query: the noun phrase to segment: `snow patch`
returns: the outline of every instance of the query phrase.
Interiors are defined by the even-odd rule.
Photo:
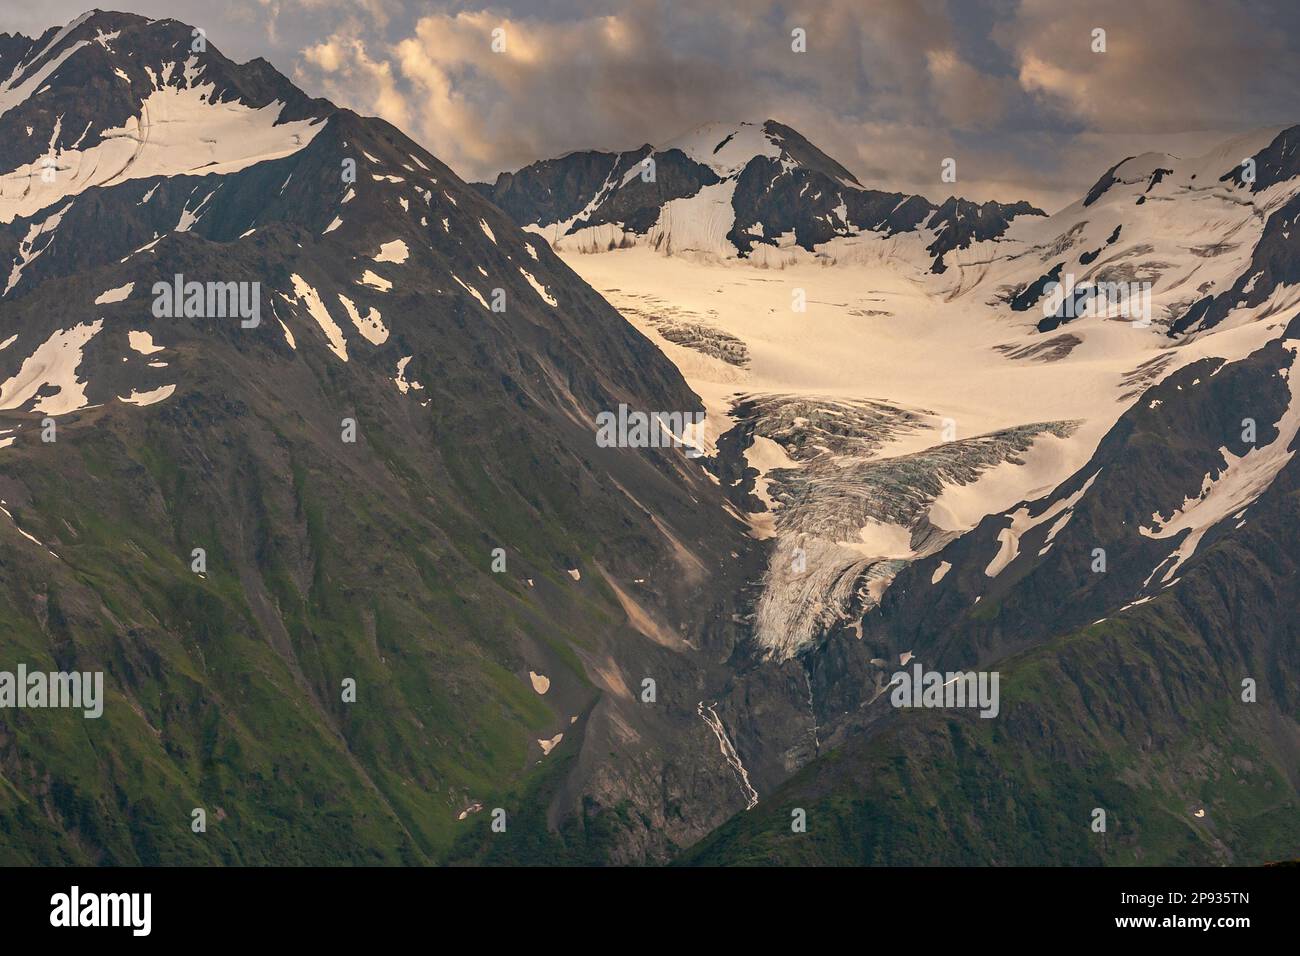
[[[1089,478],[1078,491],[1049,505],[1038,514],[1031,516],[1029,506],[1020,507],[1011,516],[1011,525],[999,531],[998,538],[1000,545],[999,550],[985,570],[987,577],[996,577],[1018,556],[1020,539],[1031,529],[1062,514],[1067,520],[1074,507],[1089,489],[1100,473],[1099,470]],[[1058,522],[1049,533],[1048,541],[1064,526],[1064,522]]]
[[[140,354],[146,356],[164,350],[164,346],[154,345],[150,332],[131,330],[128,334],[128,341],[131,348]]]
[[[466,291],[473,295],[484,308],[490,310],[488,303],[478,290],[468,285],[453,273],[451,276],[455,282],[461,286]]]
[[[409,258],[409,249],[403,240],[398,239],[381,244],[379,255],[374,257],[373,261],[381,263],[388,262],[402,264]]]
[[[277,321],[281,327],[287,343],[290,347],[292,349],[296,351],[296,341],[291,331],[285,323],[277,317]]]
[[[307,146],[323,126],[322,119],[277,123],[285,104],[277,101],[257,110],[236,101],[212,102],[217,89],[211,83],[183,88],[163,86],[154,90],[143,102],[140,115],[127,120],[123,127],[101,130],[101,142],[91,148],[53,151],[59,173],[51,183],[42,179],[42,164],[49,155],[5,174],[7,179],[21,180],[26,187],[0,196],[0,224],[21,216],[28,216],[60,199],[96,186],[105,187],[129,180],[198,173],[225,175],[264,161],[285,157]],[[7,95],[0,89],[0,113]],[[153,195],[152,188],[141,203]]]
[[[129,282],[124,285],[113,289],[108,290],[102,293],[94,299],[94,304],[98,305],[103,304],[109,304],[124,301],[129,297],[134,287],[134,282]]]
[[[398,360],[396,368],[396,376],[393,380],[401,393],[405,394],[409,391],[414,390],[423,390],[423,385],[417,381],[406,379],[406,370],[409,363],[413,357],[408,355]]]
[[[188,206],[188,201],[184,208],[176,226],[173,231],[182,233],[190,231],[193,225],[202,217],[204,208],[217,190],[211,190],[192,211]]]
[[[162,401],[171,396],[175,390],[176,385],[170,384],[151,390],[142,392],[133,390],[129,396],[119,396],[119,400],[125,403],[141,406],[151,405]]]
[[[364,271],[360,281],[361,284],[382,292],[388,292],[392,287],[392,282],[369,270]]]
[[[380,311],[371,306],[364,317],[360,315],[356,305],[346,296],[339,294],[339,298],[353,324],[364,338],[374,345],[381,345],[389,338],[389,331],[382,322]]]
[[[546,287],[539,282],[533,275],[520,266],[519,270],[523,276],[535,290],[539,296],[551,306],[554,307],[558,306],[558,301],[549,292]]]
[[[86,383],[78,380],[77,371],[82,360],[84,347],[103,327],[103,319],[56,331],[25,360],[16,374],[0,386],[0,410],[16,409],[36,397],[37,393],[48,386],[58,388],[56,394],[38,398],[31,410],[53,415],[61,415],[84,407],[88,404],[85,395]]]
[[[344,362],[348,361],[346,342],[342,330],[330,315],[324,303],[317,292],[297,274],[292,274],[291,278],[296,298],[303,303],[326,337],[329,349]]]
[[[57,212],[47,217],[39,223],[33,223],[24,238],[19,244],[18,257],[14,262],[6,288],[0,295],[7,295],[20,281],[24,270],[43,254],[53,241],[54,235],[64,215],[72,204],[68,202]],[[37,243],[43,238],[40,248],[36,248]]]

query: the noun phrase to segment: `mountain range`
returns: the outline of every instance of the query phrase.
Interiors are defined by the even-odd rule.
[[[0,582],[0,668],[104,672],[104,713],[0,709],[0,861],[49,864],[812,863],[1254,863],[1294,856],[1300,843],[1297,651],[1288,589],[1300,563],[1291,368],[1300,340],[1291,231],[1300,184],[1292,129],[1258,131],[1198,158],[1142,155],[1114,164],[1076,204],[1049,215],[1027,203],[939,201],[871,188],[783,123],[708,124],[662,147],[569,154],[471,185],[394,126],[307,96],[265,61],[231,62],[199,31],[178,22],[95,10],[38,38],[0,35]],[[900,668],[999,672],[999,712],[889,707]],[[598,417],[622,408],[707,416],[697,442],[647,448],[597,442]]]
[[[758,264],[782,260],[781,248],[795,247],[810,251],[836,237],[869,232],[886,237],[907,233],[926,237],[932,272],[943,273],[947,252],[1002,235],[1016,217],[1045,215],[1028,203],[977,203],[951,196],[938,206],[922,197],[866,188],[848,171],[792,129],[772,120],[761,123],[705,124],[661,148],[647,145],[626,153],[576,152],[530,165],[514,173],[502,173],[493,184],[474,185],[520,224],[536,226],[558,250],[599,251],[643,243],[669,254],[696,252],[740,256]]]

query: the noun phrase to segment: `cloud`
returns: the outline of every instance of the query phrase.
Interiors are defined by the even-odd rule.
[[[416,131],[442,159],[468,175],[483,175],[582,146],[628,147],[683,131],[722,110],[722,115],[747,112],[752,103],[725,80],[726,65],[706,56],[683,55],[674,50],[663,25],[648,5],[621,13],[554,23],[475,10],[421,17],[410,34],[376,54],[399,77],[405,101],[402,112],[415,117]],[[341,52],[370,59],[365,44],[355,44]],[[357,91],[363,101],[374,103],[378,97],[370,86]],[[371,70],[353,70],[354,77],[371,72],[374,86],[382,78]],[[502,41],[494,51],[494,36]]]
[[[303,59],[318,72],[319,81],[330,98],[365,112],[381,116],[400,128],[408,129],[412,122],[412,111],[407,98],[398,88],[391,64],[386,61],[376,61],[368,55],[363,41],[358,38],[336,35],[301,51]]]
[[[312,94],[391,121],[422,142],[466,178],[480,178],[579,148],[625,149],[669,140],[706,121],[774,118],[793,126],[871,185],[941,197],[955,188],[938,180],[943,158],[958,160],[957,193],[976,199],[1028,199],[1047,208],[1072,200],[1111,164],[1133,152],[1199,150],[1246,129],[1295,122],[1294,91],[1300,83],[1300,12],[1290,0],[880,0],[750,0],[736,5],[687,0],[227,0],[132,0],[133,9],[202,25],[217,46],[237,59],[263,55]],[[51,0],[16,14],[25,32],[79,14],[85,0]],[[807,53],[791,51],[791,30],[806,30]],[[1092,30],[1106,29],[1106,53],[1091,52]],[[492,53],[492,30],[505,30],[505,52]]]
[[[866,167],[887,173],[885,185],[938,186],[940,162],[956,150],[952,130],[993,128],[1021,92],[1013,75],[991,76],[966,60],[940,4],[897,0],[874,5],[868,17],[857,2],[833,0],[798,15],[770,2],[731,8],[663,2],[624,4],[605,12],[550,20],[483,9],[424,14],[405,35],[385,44],[339,35],[305,49],[297,76],[350,106],[374,111],[410,131],[464,176],[480,178],[578,148],[621,149],[668,141],[704,121],[777,118],[797,128],[842,161],[866,156]],[[793,52],[791,30],[806,31],[807,53]],[[493,52],[494,30],[505,48]]]
[[[1051,108],[1094,131],[1156,134],[1208,129],[1231,130],[1295,119],[1293,94],[1300,72],[1289,31],[1282,31],[1268,4],[1247,4],[1234,0],[1180,0],[1176,3],[1135,3],[1130,0],[1101,0],[1069,6],[1047,0],[1023,0],[1014,17],[995,28],[1018,68],[1018,79],[1024,91],[1042,98]],[[1105,52],[1092,51],[1093,29],[1105,30]]]

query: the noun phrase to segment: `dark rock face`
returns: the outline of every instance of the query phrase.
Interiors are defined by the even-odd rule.
[[[728,178],[736,180],[731,200],[734,223],[726,238],[742,258],[760,245],[777,246],[779,236],[793,234],[795,245],[810,251],[834,238],[872,232],[887,236],[928,228],[936,234],[928,248],[934,272],[945,272],[944,254],[977,241],[999,237],[1017,216],[1045,214],[1028,203],[977,203],[952,197],[937,207],[922,197],[865,188],[850,172],[789,127],[771,120],[762,125],[763,135],[779,155],[756,155]],[[613,223],[628,232],[644,236],[659,220],[665,202],[694,196],[703,188],[724,181],[715,171],[672,147],[657,151],[646,145],[632,153],[581,152],[533,164],[518,172],[501,174],[494,184],[475,184],[478,189],[508,212],[518,225],[550,225],[590,211],[564,230],[569,235],[589,226]],[[656,166],[656,182],[646,183],[633,170],[649,157]],[[716,155],[737,134],[725,134],[711,151]]]
[[[1055,282],[1059,282],[1064,263],[1058,263],[1038,279],[1012,297],[1010,304],[1011,309],[1015,311],[1025,311],[1037,304],[1045,293],[1048,286]],[[1040,331],[1047,330],[1040,327]]]
[[[13,75],[17,66],[31,57],[32,53],[44,46],[57,34],[59,28],[50,28],[42,37],[35,39],[16,34],[0,33],[0,75],[7,77]]]
[[[588,218],[574,224],[569,231],[610,223],[624,223],[629,231],[644,235],[657,222],[663,205],[669,201],[694,195],[702,188],[720,182],[719,177],[709,168],[693,161],[679,150],[671,149],[655,155],[656,175],[650,182],[637,171],[643,157],[637,158],[628,171],[616,170],[616,175],[626,179],[625,183],[611,193]]]
[[[647,146],[638,151],[617,154],[588,151],[573,153],[561,158],[536,163],[515,173],[501,173],[494,184],[474,183],[474,187],[521,224],[536,222],[560,222],[576,216],[585,208],[592,197],[599,194],[605,185],[615,178],[619,179],[650,153],[651,147]]]
[[[1093,186],[1086,195],[1083,204],[1086,208],[1094,203],[1113,185],[1119,181],[1114,175],[1119,166],[1133,158],[1131,155],[1108,169]]]
[[[942,259],[946,253],[954,249],[965,248],[974,242],[993,239],[1005,233],[1012,220],[1019,216],[1032,215],[1043,216],[1044,212],[1023,201],[1008,205],[994,202],[978,204],[965,200],[951,197],[935,210],[926,225],[940,233],[927,250],[936,257],[931,270],[939,274],[947,270]]]
[[[1147,192],[1150,192],[1153,188],[1161,183],[1165,176],[1172,174],[1173,170],[1166,168],[1157,168],[1151,174],[1148,179]]]
[[[1240,187],[1247,187],[1252,193],[1258,193],[1300,175],[1300,160],[1296,148],[1300,141],[1300,126],[1287,128],[1278,134],[1268,146],[1253,157],[1255,161],[1255,180],[1249,184],[1245,180],[1245,164],[1238,164],[1219,177],[1219,182],[1229,182]]]
[[[748,254],[757,243],[774,245],[777,236],[793,231],[796,244],[810,251],[820,244],[860,228],[886,232],[911,230],[917,225],[926,210],[917,206],[897,209],[908,197],[871,190],[847,190],[821,172],[806,167],[785,171],[779,160],[760,156],[749,163],[739,177],[733,199],[736,214],[735,225],[728,237],[742,254]]]
[[[1079,258],[1082,265],[1089,265],[1094,262],[1104,249],[1114,244],[1118,240],[1122,230],[1122,225],[1117,225],[1107,239],[1104,246],[1098,248],[1098,249],[1082,253]]]

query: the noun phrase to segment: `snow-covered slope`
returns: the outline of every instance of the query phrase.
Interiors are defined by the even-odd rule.
[[[1064,285],[1069,276],[1076,287],[1098,283],[1149,284],[1151,322],[1176,334],[1197,328],[1208,301],[1235,306],[1222,298],[1241,279],[1258,304],[1282,282],[1249,282],[1251,262],[1275,212],[1287,208],[1300,189],[1293,161],[1287,171],[1248,185],[1236,180],[1244,160],[1281,148],[1296,136],[1293,131],[1266,130],[1233,139],[1203,156],[1186,158],[1150,153],[1124,160],[1107,170],[1083,198],[1047,219],[1018,219],[997,242],[977,242],[950,255],[952,283],[944,293],[953,298],[1005,299],[1016,310],[1035,315],[1043,332],[1067,325],[1071,318],[1048,309],[1034,284],[1052,276]]]
[[[664,257],[637,246],[586,256],[563,230],[558,246],[569,263],[665,349],[709,407],[712,441],[735,426],[744,437],[752,484],[737,482],[756,535],[776,539],[754,621],[756,638],[772,657],[786,657],[808,646],[830,627],[876,605],[900,567],[934,553],[993,514],[1025,514],[1046,515],[1020,505],[1047,495],[1084,465],[1123,412],[1173,372],[1203,358],[1238,360],[1278,335],[1300,300],[1277,253],[1271,268],[1254,265],[1271,229],[1282,239],[1300,179],[1279,161],[1293,132],[1263,131],[1191,160],[1153,154],[1118,163],[1080,201],[1050,217],[1019,217],[1003,235],[949,250],[943,274],[926,269],[916,234],[836,236],[816,246],[818,256],[792,257],[781,271],[754,268],[756,259]],[[1046,285],[1052,279],[1082,287],[1103,282],[1135,291],[1122,307],[1070,315]],[[1184,318],[1198,300],[1226,305],[1225,320],[1200,333]],[[1231,177],[1243,158],[1259,154],[1260,178],[1252,185]],[[717,161],[721,176],[737,162],[730,156]],[[695,156],[716,130],[690,143]],[[691,199],[666,203],[665,215]]]

